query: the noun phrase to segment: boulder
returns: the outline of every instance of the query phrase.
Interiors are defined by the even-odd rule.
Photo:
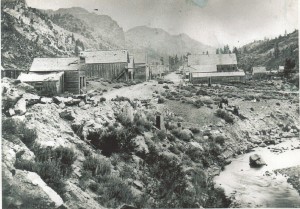
[[[28,107],[29,106],[36,104],[40,102],[41,97],[34,94],[26,93],[24,93],[22,98],[24,98]]]
[[[9,107],[9,111],[8,109],[9,116],[14,116],[15,114],[15,113],[14,109],[10,108]]]
[[[267,145],[266,144],[262,142],[263,143],[259,144],[259,147],[266,147]]]
[[[67,106],[69,106],[78,105],[81,101],[81,99],[70,99],[72,100],[68,100],[64,102]]]
[[[64,109],[66,105],[64,104],[66,103],[60,103],[59,106],[59,108]]]
[[[64,109],[63,111],[59,113],[60,117],[67,120],[71,121],[75,119],[75,112],[74,114],[73,110],[69,109]]]
[[[23,115],[26,113],[26,102],[24,98],[21,98],[16,104],[14,108],[16,114]]]
[[[262,159],[260,155],[256,154],[251,155],[249,158],[251,168],[252,167],[260,167],[264,165],[267,165],[263,159]]]
[[[83,107],[85,104],[84,100],[83,102],[82,100],[78,105],[79,107]]]
[[[42,97],[40,101],[41,104],[51,104],[53,102],[52,98]]]
[[[3,180],[5,187],[3,190],[3,208],[42,208],[49,209],[56,208],[63,204],[63,201],[61,197],[41,179],[39,175],[33,172],[25,171],[16,169],[13,173],[9,172],[4,166]]]

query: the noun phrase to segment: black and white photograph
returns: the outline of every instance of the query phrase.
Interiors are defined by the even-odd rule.
[[[298,11],[300,7],[298,0],[1,0],[1,175],[2,195],[0,207],[4,209],[80,209],[205,208],[300,208],[300,172],[299,57]]]

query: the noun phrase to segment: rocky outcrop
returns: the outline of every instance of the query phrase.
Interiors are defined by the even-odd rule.
[[[252,154],[254,155],[251,155],[249,159],[250,163],[250,166],[253,167],[260,167],[264,165],[267,165],[260,155],[256,154]]]

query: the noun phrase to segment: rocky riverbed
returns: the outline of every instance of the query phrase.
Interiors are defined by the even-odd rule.
[[[300,165],[298,166],[288,168],[280,169],[275,170],[275,172],[277,172],[287,177],[287,180],[298,192],[300,195]]]

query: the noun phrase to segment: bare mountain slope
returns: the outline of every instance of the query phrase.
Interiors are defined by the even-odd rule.
[[[76,22],[81,22],[85,24],[83,27],[89,28],[93,36],[95,36],[100,39],[108,41],[110,44],[116,48],[124,48],[125,42],[124,34],[123,29],[119,26],[117,22],[110,17],[106,15],[99,15],[95,13],[92,13],[82,8],[78,7],[74,7],[70,8],[62,8],[55,11],[51,10],[44,11],[49,15],[61,15],[61,18],[58,18],[58,20],[53,19],[55,23],[65,28],[72,25],[69,20],[70,20],[70,16],[69,17],[67,23],[62,23],[62,18],[67,17],[66,15],[71,15],[76,18]],[[82,27],[77,29],[82,30]]]
[[[178,55],[184,55],[189,52],[192,53],[200,53],[208,51],[211,53],[215,52],[213,48],[194,40],[185,34],[176,35],[172,35],[162,29],[156,28],[152,28],[144,26],[139,26],[129,30],[125,33],[126,43],[126,48],[134,50],[143,50],[148,51],[149,56],[156,59],[161,56]]]

